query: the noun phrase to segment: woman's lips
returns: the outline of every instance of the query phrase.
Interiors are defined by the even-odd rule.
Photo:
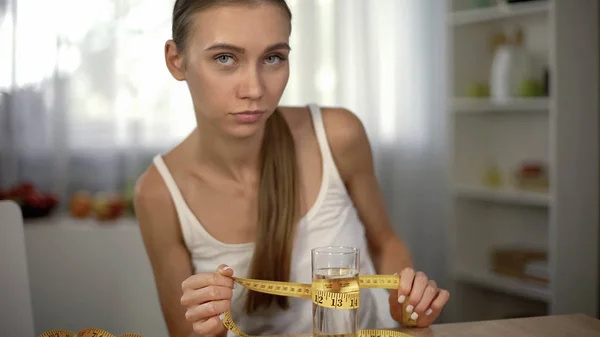
[[[235,116],[236,121],[243,123],[253,123],[258,121],[262,116],[264,112],[260,110],[247,110],[249,111],[244,111],[236,113],[234,113],[234,118]]]

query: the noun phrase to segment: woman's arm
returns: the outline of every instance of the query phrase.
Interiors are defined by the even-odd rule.
[[[182,282],[192,275],[191,260],[183,242],[177,219],[176,212],[168,191],[156,169],[152,165],[148,170],[137,182],[134,199],[135,210],[145,248],[151,264],[157,289],[162,312],[169,332],[169,337],[189,337],[192,333],[192,326],[185,318],[185,308],[181,305],[182,289]]]
[[[371,148],[363,125],[355,115],[344,109],[324,109],[323,117],[335,162],[358,212],[359,216],[365,227],[369,250],[379,274],[400,274],[401,282],[398,290],[390,291],[390,310],[392,315],[397,321],[402,322],[402,315],[410,314],[413,319],[420,317],[419,326],[427,326],[436,318],[448,299],[449,295],[447,291],[438,289],[436,283],[428,279],[424,273],[414,271],[412,257],[405,243],[395,232],[390,222],[379,185],[375,175]],[[408,305],[408,312],[402,310],[402,304]],[[422,318],[428,316],[426,320]]]
[[[375,264],[378,274],[395,274],[408,267],[412,267],[412,257],[406,245],[395,233],[391,225],[378,182],[375,175],[371,149],[365,130],[360,120],[352,113],[344,109],[323,109],[323,118],[326,126],[328,138],[336,164],[361,220],[365,226],[370,252]]]

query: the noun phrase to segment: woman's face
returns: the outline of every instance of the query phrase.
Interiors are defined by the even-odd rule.
[[[289,48],[290,22],[282,8],[272,4],[263,4],[254,6],[226,6],[209,9],[195,14],[188,37],[185,55],[175,55],[175,48],[167,48],[167,62],[172,73],[177,79],[186,81],[194,103],[198,120],[202,123],[207,123],[219,130],[236,137],[248,137],[259,131],[277,106],[287,83],[289,75],[289,66],[288,62]]]

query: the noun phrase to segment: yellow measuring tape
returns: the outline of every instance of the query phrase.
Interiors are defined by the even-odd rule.
[[[116,336],[102,329],[94,328],[87,328],[78,332],[77,334],[71,331],[65,330],[53,330],[46,332],[38,337],[116,337]],[[127,333],[129,334],[124,334],[118,337],[143,337],[142,335],[136,334],[131,334]]]
[[[251,290],[276,295],[303,298],[311,298],[313,303],[319,306],[334,309],[358,309],[360,305],[360,288],[369,288],[399,289],[400,276],[395,275],[359,275],[358,277],[352,278],[320,279],[313,279],[312,284],[258,280],[232,277],[237,283]],[[411,337],[410,335],[394,330],[368,329],[358,331],[358,336],[350,337]],[[223,324],[235,334],[241,337],[259,337],[249,335],[241,331],[234,322],[230,312],[226,312],[223,319]],[[403,326],[415,326],[416,322],[407,315],[403,315],[404,319]],[[407,306],[407,301],[404,302],[403,309]],[[341,337],[345,335],[335,335]],[[333,337],[334,335],[327,335]]]
[[[313,279],[312,284],[260,280],[232,277],[236,282],[250,290],[276,295],[311,299],[315,305],[333,309],[358,309],[360,305],[360,288],[369,288],[398,289],[400,277],[395,275],[361,275],[351,278],[321,279]],[[91,328],[82,330],[76,334],[66,330],[54,330],[46,332],[38,337],[117,337],[101,329]],[[358,331],[358,336],[328,335],[338,337],[411,337],[410,335],[393,330],[367,329]],[[253,337],[241,331],[235,323],[230,312],[226,312],[222,321],[226,328],[240,337]],[[403,326],[415,326],[415,321],[410,319],[409,315],[404,315]],[[125,334],[118,337],[144,337],[137,334]],[[402,305],[404,310],[408,300]]]

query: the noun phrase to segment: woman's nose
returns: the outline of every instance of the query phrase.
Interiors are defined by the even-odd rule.
[[[262,77],[259,69],[253,68],[255,69],[248,69],[244,74],[242,78],[239,90],[239,94],[240,98],[245,98],[255,100],[259,99],[263,96],[264,92],[264,85]]]

